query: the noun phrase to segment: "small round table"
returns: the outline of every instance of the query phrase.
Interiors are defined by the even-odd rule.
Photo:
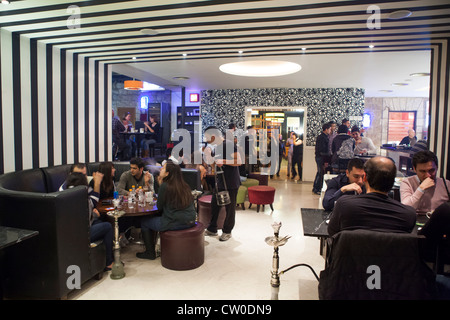
[[[107,215],[114,218],[115,239],[114,242],[114,263],[111,274],[111,279],[121,279],[126,276],[123,267],[120,257],[119,230],[118,219],[123,216],[132,217],[144,216],[149,215],[153,215],[159,213],[155,201],[147,203],[143,206],[139,206],[138,203],[135,203],[134,208],[129,208],[128,205],[123,205],[123,207],[115,210],[112,204],[103,203],[102,201],[107,201],[111,199],[104,199],[98,202],[97,209],[101,215]]]

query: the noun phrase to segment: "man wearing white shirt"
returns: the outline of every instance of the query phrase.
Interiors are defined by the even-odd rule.
[[[353,126],[351,132],[351,134],[355,141],[355,145],[354,154],[358,155],[366,153],[371,154],[375,154],[377,153],[377,149],[370,138],[366,137],[361,137],[359,128],[357,126]]]

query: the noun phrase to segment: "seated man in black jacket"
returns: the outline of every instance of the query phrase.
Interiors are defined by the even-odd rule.
[[[381,156],[377,156],[365,162],[364,168],[365,174],[364,181],[366,189],[366,194],[357,196],[342,196],[336,203],[328,225],[328,233],[331,236],[343,230],[348,230],[363,229],[384,232],[400,232],[411,233],[415,225],[416,219],[415,208],[403,204],[398,201],[388,197],[388,193],[391,189],[394,183],[396,175],[396,167],[394,163],[391,159]]]
[[[327,182],[327,189],[323,198],[322,205],[325,210],[333,210],[335,201],[336,201],[343,195],[351,195],[365,193],[364,178],[365,173],[364,170],[364,163],[361,159],[357,158],[352,158],[348,163],[347,169],[345,174],[341,174]]]

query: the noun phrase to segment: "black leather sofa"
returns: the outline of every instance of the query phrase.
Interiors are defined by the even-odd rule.
[[[5,249],[2,255],[3,270],[2,274],[3,294],[5,298],[16,299],[65,299],[73,288],[67,284],[73,273],[68,267],[73,266],[79,267],[81,284],[94,277],[101,278],[105,264],[105,247],[101,242],[92,248],[89,239],[89,221],[87,188],[82,186],[73,188],[60,192],[58,190],[70,171],[70,165],[60,165],[52,167],[26,170],[4,174],[0,176],[0,225],[5,226],[38,231],[39,235],[11,247]],[[192,189],[201,190],[200,171],[193,169],[182,169],[183,176]],[[122,173],[129,170],[129,164],[123,163],[115,163],[117,182]],[[87,168],[88,176],[98,170],[99,163],[88,163]],[[145,166],[156,178],[159,174],[160,166]]]

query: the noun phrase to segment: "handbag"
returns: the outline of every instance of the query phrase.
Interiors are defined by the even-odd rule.
[[[227,191],[227,187],[223,169],[220,167],[216,167],[215,173],[215,177],[216,197],[217,205],[220,206],[225,206],[231,203],[229,192]],[[219,192],[217,182],[218,176],[216,175],[221,174],[222,176],[223,181],[225,190]]]

